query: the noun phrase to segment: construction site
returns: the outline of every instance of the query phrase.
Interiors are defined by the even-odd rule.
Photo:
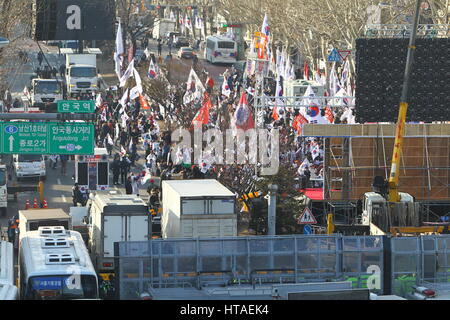
[[[337,214],[344,223],[355,223],[356,213],[361,210],[359,202],[366,192],[372,191],[372,184],[375,176],[381,176],[388,180],[393,152],[396,125],[392,124],[365,124],[363,125],[304,125],[303,136],[323,137],[325,154],[324,165],[324,178],[321,199],[314,199],[314,206]],[[403,151],[400,158],[400,166],[399,189],[413,196],[415,200],[419,203],[422,222],[444,222],[444,218],[450,211],[450,123],[425,123],[423,124],[406,124]]]

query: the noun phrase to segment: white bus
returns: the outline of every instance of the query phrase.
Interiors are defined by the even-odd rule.
[[[16,300],[18,297],[18,292],[17,287],[14,286],[14,255],[13,246],[10,242],[0,241],[0,301],[5,300]]]
[[[19,279],[20,298],[26,300],[58,300],[81,299],[98,299],[98,281],[96,273],[83,240],[79,232],[68,230],[61,226],[41,227],[36,231],[29,231],[21,241],[19,257],[20,274]]]
[[[237,43],[231,39],[226,37],[220,36],[210,36],[206,38],[205,57],[206,60],[212,63],[227,63],[231,64],[237,62]]]

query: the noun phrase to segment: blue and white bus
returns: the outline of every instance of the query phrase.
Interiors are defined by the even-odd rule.
[[[227,63],[232,64],[237,61],[237,43],[233,40],[229,38],[221,36],[208,36],[206,40],[205,54],[204,55],[206,60],[212,63]]]
[[[60,300],[83,299],[98,299],[98,281],[96,273],[83,240],[79,232],[68,230],[61,226],[41,227],[36,231],[29,231],[21,241],[19,257],[20,273],[19,279],[20,299],[25,300]]]

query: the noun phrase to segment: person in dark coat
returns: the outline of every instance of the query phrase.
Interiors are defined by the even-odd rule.
[[[106,122],[102,124],[101,131],[101,135],[100,139],[103,140],[104,140],[107,135],[110,134],[111,134],[111,130],[107,122]]]
[[[44,53],[43,55],[42,51],[39,51],[38,55],[37,56],[39,64],[39,66],[41,66],[44,58]]]
[[[162,53],[162,45],[160,41],[157,46],[158,54],[160,57]]]
[[[128,147],[127,145],[128,135],[126,131],[121,131],[120,136],[120,145],[126,149]]]
[[[132,194],[133,189],[132,186],[132,178],[129,176],[126,180],[125,184],[125,188],[126,194]]]
[[[112,163],[111,168],[113,172],[113,185],[119,185],[119,181],[118,183],[120,173],[121,171],[121,163],[120,159],[119,154],[116,154]]]
[[[79,188],[78,182],[77,184],[76,182],[72,188],[72,196],[73,206],[77,206],[79,202],[80,203],[83,205],[83,196]]]
[[[63,78],[65,77],[65,72],[66,68],[64,64],[62,64],[59,69],[60,77]]]
[[[137,161],[139,156],[138,157],[137,149],[137,145],[133,138],[133,140],[131,146],[131,154],[130,158],[131,162],[131,166],[135,167],[135,161]]]
[[[127,156],[124,156],[121,161],[120,166],[121,184],[123,184],[126,182],[126,178],[129,171],[130,165],[131,162],[129,160]]]

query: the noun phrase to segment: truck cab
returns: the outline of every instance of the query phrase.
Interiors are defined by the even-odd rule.
[[[63,90],[61,81],[54,79],[47,79],[35,78],[37,79],[32,79],[30,92],[31,96],[31,102],[33,107],[39,107],[40,110],[45,110],[45,105],[56,105],[58,100],[63,100]]]
[[[96,53],[82,54],[66,54],[66,73],[65,77],[68,96],[73,97],[78,96],[81,94],[90,94],[98,92],[99,88],[98,77],[98,73],[96,61],[96,56],[100,50],[94,51],[90,50]]]
[[[36,177],[41,179],[45,179],[46,173],[46,168],[45,161],[43,155],[23,154],[14,154],[12,157],[12,166],[14,170],[17,180],[25,178],[34,178]]]
[[[417,226],[419,223],[417,214],[418,210],[414,202],[414,198],[409,194],[400,192],[401,201],[390,206],[390,204],[381,194],[374,192],[368,192],[364,194],[363,202],[362,225],[369,225],[371,235],[383,235],[386,233],[390,232],[390,228],[394,226]]]

